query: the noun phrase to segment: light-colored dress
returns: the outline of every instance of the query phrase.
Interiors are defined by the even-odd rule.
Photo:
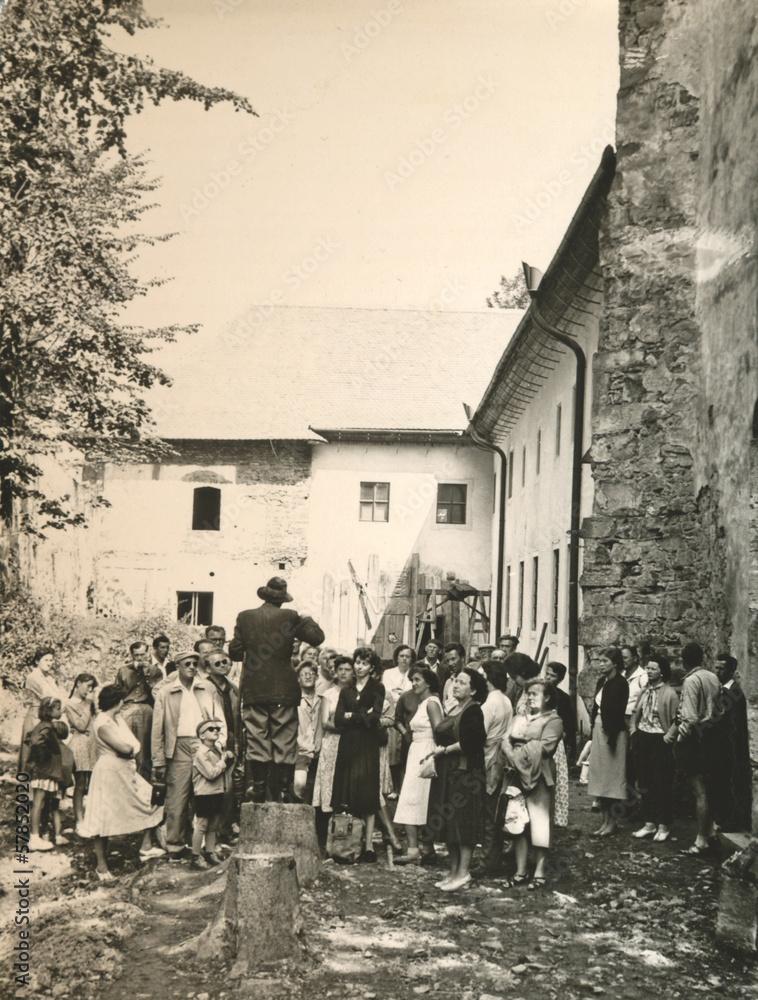
[[[113,735],[139,752],[139,742],[121,717],[114,719],[102,712],[94,720],[93,727],[95,734],[97,758],[91,777],[84,820],[78,827],[78,833],[85,838],[115,836],[139,832],[158,825],[163,817],[163,806],[151,806],[152,786],[138,774],[135,760],[122,758],[102,739],[101,732],[109,728]]]
[[[442,714],[442,707],[438,697],[432,695],[422,701],[410,722],[412,741],[409,748],[405,775],[394,818],[395,823],[422,826],[426,824],[431,786],[431,780],[419,777],[420,761],[433,751],[436,745],[432,725],[428,711],[429,704],[436,703]]]
[[[324,812],[332,812],[331,802],[334,773],[340,737],[340,733],[324,728],[316,775],[314,784],[312,805]],[[328,704],[328,722],[333,725],[340,692],[339,686],[333,685],[325,690],[320,697]]]
[[[90,702],[79,699],[69,701],[63,709],[70,727],[70,737],[67,744],[72,751],[77,772],[92,772],[97,758],[97,754],[93,726],[94,717],[91,711]]]

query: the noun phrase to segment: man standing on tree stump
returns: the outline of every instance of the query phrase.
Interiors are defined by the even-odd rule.
[[[296,611],[282,608],[282,604],[292,602],[285,579],[273,577],[266,586],[258,589],[257,594],[264,602],[259,608],[243,611],[238,616],[229,649],[232,660],[243,662],[240,680],[240,690],[246,746],[245,775],[247,801],[264,802],[268,783],[275,801],[293,801],[293,783],[297,753],[298,707],[300,699],[300,688],[291,660],[295,640],[318,647],[325,639],[324,633],[312,618],[299,615]]]

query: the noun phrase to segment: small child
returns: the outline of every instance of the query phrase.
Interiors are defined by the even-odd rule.
[[[60,722],[62,714],[62,704],[61,699],[46,697],[41,700],[38,711],[40,721],[26,738],[25,742],[28,752],[26,767],[31,779],[32,794],[31,827],[29,850],[51,850],[54,845],[40,836],[40,823],[45,799],[48,798],[56,845],[68,844],[68,840],[61,833],[61,817],[59,809],[59,801],[72,781],[71,766],[74,757],[61,740],[69,734],[66,725]]]
[[[194,755],[192,772],[195,808],[191,867],[200,870],[207,869],[221,860],[215,852],[217,831],[220,824],[224,798],[230,778],[228,772],[235,759],[234,754],[228,750],[222,752],[217,745],[221,729],[221,721],[216,719],[206,719],[197,726],[197,735],[202,744]],[[205,838],[206,858],[200,852]]]

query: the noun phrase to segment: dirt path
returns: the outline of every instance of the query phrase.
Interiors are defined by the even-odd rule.
[[[38,936],[55,946],[38,952],[51,971],[39,981],[39,995],[114,1000],[221,1000],[242,997],[363,998],[367,1000],[409,1000],[421,996],[478,1000],[484,997],[562,1000],[605,996],[622,1000],[660,994],[669,997],[758,997],[755,962],[717,950],[713,935],[718,881],[715,862],[683,857],[680,849],[690,842],[690,824],[676,824],[681,840],[660,845],[642,844],[629,837],[630,825],[618,836],[598,843],[587,835],[596,822],[582,789],[572,786],[572,829],[558,832],[553,873],[547,891],[531,892],[488,880],[449,897],[433,887],[440,871],[426,868],[389,868],[382,854],[378,865],[342,867],[327,862],[317,883],[301,895],[309,954],[303,965],[281,965],[242,980],[230,978],[229,966],[201,967],[182,943],[199,933],[214,913],[224,887],[224,872],[194,873],[185,865],[159,860],[140,867],[132,840],[114,841],[112,864],[120,878],[107,889],[90,881],[90,849],[72,845],[44,859],[47,868],[64,867],[49,880],[37,920]]]

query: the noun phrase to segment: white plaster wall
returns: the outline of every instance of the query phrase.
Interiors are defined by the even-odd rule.
[[[508,457],[513,453],[513,494],[506,502],[505,558],[503,589],[503,632],[516,632],[518,625],[519,562],[525,562],[523,617],[519,649],[532,656],[536,653],[543,622],[549,622],[542,650],[548,645],[548,658],[568,663],[568,550],[570,523],[573,444],[573,394],[575,382],[575,364],[573,354],[567,354],[527,407],[505,442],[500,444]],[[587,377],[585,399],[584,452],[588,449],[591,438],[590,420],[592,392],[591,357],[597,347],[597,322],[592,320],[581,341],[587,355]],[[594,488],[589,464],[583,464],[581,516],[591,513]],[[553,553],[556,548],[560,553],[557,632],[552,630],[553,586]],[[539,557],[537,612],[537,629],[532,629],[533,559]],[[560,454],[556,454],[556,411],[561,403],[561,437]],[[536,470],[537,436],[542,431],[539,475]],[[510,603],[506,606],[506,581],[509,566],[511,574]],[[526,475],[522,486],[522,450],[526,449]],[[493,527],[493,556],[496,560],[497,523]],[[583,545],[580,541],[580,576]],[[580,648],[579,661],[581,669],[582,653]]]
[[[310,607],[319,610],[328,638],[334,645],[350,648],[359,638],[369,638],[401,573],[414,551],[419,554],[420,572],[443,577],[450,571],[483,590],[491,587],[491,536],[494,480],[490,455],[468,445],[387,445],[351,443],[314,445],[308,533],[307,591]],[[437,483],[467,483],[467,524],[458,526],[436,523]],[[359,517],[360,482],[390,482],[389,522],[360,522]],[[351,560],[361,583],[367,583],[374,607],[370,609],[373,629],[366,629],[347,562]],[[346,614],[333,605],[331,617],[323,592],[325,575],[350,606]]]
[[[192,531],[193,490],[202,483],[181,481],[182,476],[197,470],[198,466],[162,466],[158,481],[152,478],[152,466],[106,467],[104,492],[112,506],[100,516],[97,531],[97,592],[99,609],[128,616],[146,610],[162,610],[175,615],[177,591],[210,591],[214,593],[214,621],[231,630],[238,611],[257,604],[256,589],[273,575],[284,575],[295,584],[306,552],[305,536],[307,484],[236,484],[234,466],[212,469],[231,482],[212,484],[221,490],[220,531]]]

